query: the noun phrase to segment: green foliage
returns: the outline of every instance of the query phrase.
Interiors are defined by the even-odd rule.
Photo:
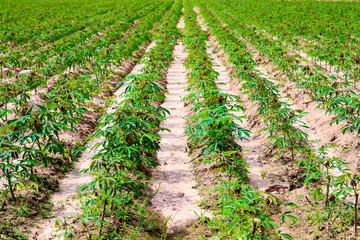
[[[240,127],[235,121],[242,121],[243,117],[237,117],[230,112],[244,110],[238,97],[220,92],[216,82],[218,75],[213,69],[213,63],[206,52],[206,46],[207,36],[197,23],[196,14],[191,3],[185,2],[185,25],[184,40],[188,54],[184,65],[192,71],[188,74],[189,85],[187,89],[189,93],[184,100],[191,104],[191,115],[188,119],[186,130],[188,137],[188,144],[190,151],[201,150],[199,157],[204,163],[216,163],[216,167],[228,175],[228,180],[221,180],[220,185],[216,187],[214,195],[218,196],[213,204],[218,208],[214,217],[209,224],[209,228],[215,233],[214,239],[271,239],[281,236],[291,238],[289,235],[274,231],[278,227],[271,218],[269,210],[272,197],[265,197],[257,190],[244,183],[247,177],[247,164],[241,156],[241,148],[235,140],[245,140],[250,135],[250,131]],[[215,38],[228,37],[219,31]],[[297,221],[288,211],[284,216]],[[233,57],[234,62],[240,58]],[[234,46],[234,50],[239,48]],[[228,42],[232,40],[226,39]]]
[[[159,31],[154,37],[156,43],[144,57],[144,67],[141,74],[128,75],[120,85],[126,84],[121,103],[110,102],[117,105],[115,112],[105,114],[100,118],[96,133],[91,138],[104,138],[102,142],[94,146],[96,153],[89,168],[84,171],[88,171],[95,177],[90,183],[81,187],[80,192],[86,196],[83,202],[84,213],[79,219],[79,223],[85,223],[89,228],[86,235],[101,239],[109,237],[113,239],[119,238],[125,234],[124,226],[131,225],[136,221],[136,231],[140,231],[145,228],[152,228],[152,222],[146,217],[151,215],[145,208],[147,200],[146,192],[148,177],[145,170],[156,165],[156,154],[159,149],[159,131],[168,131],[160,127],[160,123],[164,121],[168,111],[159,105],[165,98],[166,90],[161,87],[168,65],[173,60],[172,54],[178,35],[176,28],[181,12],[182,2],[178,0],[163,18],[161,24],[155,28]]]
[[[54,188],[53,183],[43,187],[43,182],[51,183],[51,178],[48,180],[41,176],[42,168],[48,168],[60,174],[76,160],[80,152],[84,150],[83,143],[65,143],[60,136],[65,132],[75,132],[83,121],[94,97],[98,97],[99,93],[106,91],[115,83],[109,81],[114,75],[118,81],[119,72],[112,70],[116,67],[121,67],[126,60],[133,59],[136,52],[152,38],[151,32],[156,23],[172,7],[173,1],[134,2],[130,1],[98,3],[83,0],[88,4],[68,11],[59,11],[64,7],[54,3],[51,8],[34,1],[31,6],[38,6],[34,9],[43,9],[44,16],[36,14],[22,23],[21,18],[9,20],[9,24],[2,25],[1,32],[9,31],[10,35],[5,34],[0,43],[1,53],[0,117],[2,120],[0,128],[0,179],[3,184],[0,194],[2,210],[8,210],[12,206],[19,206],[11,214],[21,213],[23,199],[32,198],[31,193],[46,192],[46,196],[41,196],[38,201],[43,201]],[[166,110],[156,111],[149,106],[139,111],[134,108],[125,110],[137,111],[136,116],[142,119],[144,124],[149,124],[146,128],[147,136],[133,138],[149,148],[157,144],[158,138],[152,128],[155,118],[160,118]],[[96,182],[103,187],[113,182],[114,177],[121,177],[124,172],[119,171],[119,175],[106,174]],[[134,185],[130,182],[116,182],[117,186],[114,191],[122,191],[124,186],[144,189],[144,184]],[[115,168],[106,169],[112,171],[122,164],[127,158],[115,158],[114,163]],[[136,146],[133,150],[140,154],[153,154],[153,151],[144,151]],[[154,165],[154,158],[147,156],[143,158],[138,158]],[[17,232],[15,228],[4,233],[10,237]],[[37,94],[36,104],[31,98],[30,90]],[[155,112],[153,119],[147,119],[145,113]],[[21,31],[25,24],[33,24],[32,33],[27,27]],[[101,201],[119,201],[113,197]],[[12,7],[6,0],[2,6]],[[45,90],[38,94],[39,89],[46,86]],[[63,3],[66,10],[70,1]],[[177,15],[171,15],[172,21],[176,20]],[[13,8],[13,15],[17,14],[17,9]],[[58,19],[53,18],[55,13],[59,15]],[[106,189],[105,194],[114,194]],[[153,60],[158,60],[159,56],[154,56]],[[23,33],[14,36],[14,32]],[[175,36],[171,34],[163,39]],[[74,10],[80,13],[74,15]],[[167,61],[171,60],[167,54]],[[165,27],[161,30],[166,31]]]

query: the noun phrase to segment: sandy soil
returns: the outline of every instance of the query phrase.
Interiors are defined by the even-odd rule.
[[[255,52],[253,59],[259,64],[258,70],[268,79],[275,83],[284,85],[283,87],[279,86],[280,93],[287,102],[292,105],[292,109],[299,109],[308,113],[305,117],[301,119],[310,129],[303,129],[309,136],[310,140],[320,139],[320,143],[312,143],[312,147],[318,147],[330,144],[335,144],[335,147],[329,151],[329,156],[336,156],[349,163],[352,170],[356,170],[358,166],[359,152],[359,143],[356,134],[349,133],[343,134],[338,126],[334,124],[330,125],[332,118],[326,114],[325,110],[317,108],[319,102],[311,101],[307,96],[306,92],[298,88],[295,83],[288,79],[284,78],[274,65],[266,59],[260,57],[258,51],[248,44],[249,51]],[[301,222],[296,226],[282,226],[280,229],[285,232],[291,232],[294,238],[314,239],[314,234],[317,226],[308,224],[308,215],[312,215],[313,208],[310,201],[311,197],[309,191],[305,186],[291,191],[276,191],[273,193],[278,197],[287,201],[296,203],[299,207],[295,209],[286,209],[294,212]],[[255,132],[256,129],[261,130],[262,120],[256,117],[255,106],[247,101],[246,97],[240,95],[244,101],[243,105],[248,106],[244,112],[251,124],[249,129]],[[257,156],[256,151],[263,151],[261,142],[266,145],[265,135],[261,134],[255,134],[256,141],[252,143],[250,139],[250,148],[257,147],[251,151]],[[286,166],[279,168],[271,164],[265,164],[265,168],[260,166],[258,170],[264,169],[268,172],[282,173],[286,180],[286,173],[292,170]],[[227,69],[231,72],[231,65],[228,63],[226,53],[221,49],[217,53],[223,63],[227,65]],[[218,51],[219,45],[210,34],[209,38],[211,45],[216,47]],[[250,180],[258,175],[251,174],[255,170],[250,170]],[[274,183],[275,191],[280,188]],[[246,147],[246,142],[242,142],[241,145]],[[252,169],[251,161],[247,160]],[[352,202],[353,199],[346,199]],[[243,153],[245,158],[247,153]],[[336,171],[332,174],[338,174]],[[285,184],[281,183],[282,187]]]
[[[54,204],[52,214],[49,219],[42,220],[34,227],[30,230],[31,234],[30,239],[44,240],[47,239],[54,239],[61,234],[61,231],[57,232],[57,227],[54,226],[56,219],[60,220],[62,223],[66,221],[66,218],[78,216],[82,211],[79,197],[77,195],[78,188],[92,181],[93,176],[88,173],[82,174],[78,173],[90,166],[92,157],[97,153],[91,149],[96,143],[100,143],[105,140],[101,138],[94,140],[87,144],[88,147],[76,164],[74,169],[66,175],[66,177],[60,180],[58,191],[53,194],[51,200]],[[120,102],[123,98],[122,94],[126,88],[126,84],[118,89],[114,94],[115,98],[114,97],[115,102]],[[137,64],[130,73],[135,74],[140,73],[141,68],[145,65],[142,64]],[[106,109],[107,114],[115,111],[117,105],[115,104]],[[148,46],[147,51],[155,44],[153,43]]]
[[[289,188],[289,184],[280,181],[276,179],[269,179],[262,176],[269,166],[262,166],[261,159],[268,141],[267,138],[267,134],[259,134],[258,131],[262,129],[263,124],[257,113],[257,105],[250,103],[246,95],[242,93],[240,83],[235,79],[231,79],[231,67],[223,50],[220,49],[220,46],[213,36],[209,33],[209,29],[206,25],[204,20],[199,13],[199,8],[193,8],[198,14],[198,20],[203,30],[208,32],[209,36],[209,44],[207,51],[210,56],[214,59],[215,66],[214,68],[219,74],[218,83],[224,83],[217,86],[224,92],[230,94],[239,96],[244,101],[240,104],[245,108],[245,112],[232,112],[236,116],[247,116],[242,122],[237,121],[238,125],[245,129],[251,130],[250,136],[247,140],[239,141],[238,142],[243,149],[242,155],[248,164],[249,175],[248,176],[248,182],[251,186],[258,187],[259,190],[264,191],[274,189],[275,185],[281,188]]]
[[[158,154],[159,165],[152,173],[154,178],[153,187],[157,192],[151,201],[153,209],[159,213],[163,218],[168,219],[168,233],[173,234],[185,231],[205,211],[197,205],[202,199],[196,187],[198,183],[196,180],[192,160],[186,151],[186,136],[184,132],[188,109],[181,100],[187,93],[184,91],[187,85],[186,76],[187,72],[183,64],[186,54],[183,42],[175,46],[174,53],[175,60],[169,67],[166,78],[168,94],[166,99],[162,106],[170,111],[170,114],[161,126],[170,130],[170,132],[161,132],[160,150]],[[283,84],[279,88],[281,94],[292,107],[309,113],[302,119],[310,129],[304,129],[311,140],[320,139],[320,143],[313,143],[313,147],[330,144],[337,145],[328,153],[350,163],[353,170],[358,166],[360,143],[356,135],[351,133],[343,134],[337,125],[330,125],[332,118],[326,114],[325,110],[316,108],[319,103],[309,99],[304,91],[298,88],[295,83],[283,77],[279,80],[281,75],[275,66],[267,60],[261,58],[258,51],[248,44],[249,49],[255,52],[254,59],[259,65],[258,69],[267,78],[277,84]],[[250,138],[239,143],[243,148],[243,156],[249,165],[249,184],[257,187],[262,191],[268,191],[274,188],[276,192],[278,188],[289,189],[289,184],[276,179],[271,179],[264,176],[267,171],[280,172],[269,164],[263,164],[261,160],[268,142],[266,133],[257,133],[264,125],[257,113],[257,105],[248,102],[247,96],[242,93],[238,82],[230,77],[231,69],[223,52],[218,50],[219,45],[211,35],[209,35],[210,45],[207,50],[208,54],[214,59],[215,69],[219,74],[218,85],[223,92],[240,96],[246,109],[242,112],[233,112],[237,116],[247,115],[247,120],[237,123],[242,127],[252,131]],[[55,239],[60,233],[54,225],[57,218],[63,224],[67,218],[78,216],[82,211],[79,197],[77,195],[78,188],[84,184],[89,183],[92,179],[91,174],[80,174],[80,171],[89,167],[92,158],[96,153],[90,149],[97,143],[101,143],[104,139],[99,138],[87,143],[88,149],[84,152],[72,171],[68,173],[66,177],[60,181],[58,191],[53,194],[51,200],[54,204],[51,216],[47,219],[41,220],[31,230],[31,239]],[[302,188],[295,192],[287,192],[282,196],[297,202],[296,194],[307,194],[306,189]],[[127,85],[123,85],[114,93],[116,102],[120,102],[124,98],[121,94]],[[136,74],[141,73],[142,64],[137,64],[131,73]],[[108,114],[114,112],[117,106],[112,106],[105,110]],[[201,16],[199,19],[203,30],[208,30]],[[184,22],[181,18],[177,28],[184,28]],[[39,101],[39,93],[32,96],[33,101]],[[154,43],[148,46],[147,51],[154,45]],[[285,166],[281,171],[289,171]],[[207,184],[212,185],[211,180]],[[212,213],[206,213],[209,217]]]
[[[340,126],[335,124],[331,124],[332,117],[326,114],[326,110],[316,107],[321,103],[317,101],[313,101],[308,97],[308,93],[302,89],[298,88],[296,83],[286,78],[282,72],[278,70],[276,66],[268,59],[262,57],[258,50],[253,47],[246,39],[241,39],[247,42],[247,46],[249,51],[253,52],[253,60],[259,64],[258,70],[268,79],[274,82],[274,83],[284,85],[284,87],[279,87],[280,92],[283,97],[291,97],[290,99],[282,98],[291,104],[294,109],[298,109],[303,111],[308,114],[301,120],[309,126],[309,129],[302,129],[309,135],[309,139],[313,140],[317,139],[321,140],[319,144],[313,144],[313,147],[319,147],[322,145],[335,144],[335,147],[329,151],[330,156],[336,156],[342,158],[344,161],[349,163],[352,170],[355,170],[358,164],[358,160],[360,144],[355,133],[348,132],[345,134],[342,133],[341,127],[345,123],[341,123]],[[302,64],[306,64],[306,60],[300,63]],[[327,72],[329,74],[333,73]]]
[[[169,219],[168,226],[168,233],[172,234],[185,231],[193,221],[197,220],[202,211],[197,205],[201,199],[198,192],[194,187],[196,183],[192,167],[191,159],[186,152],[186,144],[187,138],[184,132],[187,110],[181,100],[188,94],[184,91],[187,85],[186,76],[186,70],[182,63],[186,56],[183,43],[179,42],[175,47],[174,54],[175,61],[170,66],[166,77],[168,94],[165,101],[162,106],[170,111],[170,114],[161,126],[170,130],[170,132],[165,132],[159,133],[162,139],[160,143],[161,150],[157,153],[160,164],[153,172],[154,179],[153,184],[155,189],[159,188],[159,190],[152,200],[152,207],[162,215],[165,219]],[[178,25],[179,29],[184,27],[184,22],[182,18]]]
[[[301,50],[296,50],[295,51],[294,46],[289,45],[288,48],[290,50],[290,54],[295,55],[296,55],[301,58],[299,58],[300,63],[304,66],[309,65],[316,66],[321,69],[322,72],[327,75],[335,77],[337,82],[345,82],[347,72],[352,70],[346,70],[348,71],[342,70],[338,71],[339,66],[332,66],[332,68],[328,62],[318,60],[313,57],[312,57],[305,52]],[[344,89],[352,89],[350,90],[357,92],[355,93],[360,93],[359,85],[360,84],[355,82],[355,84],[350,84],[350,86]],[[258,30],[258,32],[260,32],[270,39],[276,40],[279,38],[276,36],[270,35],[269,33],[263,30]],[[306,41],[308,40],[302,39],[301,38],[302,42],[304,48],[306,45]],[[352,78],[347,78],[347,81],[354,81]],[[254,25],[253,25],[250,25],[256,28],[258,27]],[[283,46],[286,46],[284,42]]]
[[[248,180],[250,185],[255,186],[264,191],[270,187],[273,183],[268,179],[263,179],[261,175],[264,170],[264,168],[258,159],[261,157],[261,152],[263,143],[263,139],[257,137],[257,131],[250,133],[250,138],[247,139],[249,140],[237,141],[243,149],[243,156],[246,161],[249,165],[248,167],[249,173]],[[239,86],[233,81],[231,81],[230,74],[220,59],[216,54],[212,53],[216,50],[212,46],[208,48],[208,54],[213,58],[216,65],[214,68],[219,74],[218,81],[220,83],[225,83],[225,85],[221,84],[218,85],[222,92],[227,93],[233,95],[237,95],[242,94],[238,92]],[[236,122],[240,126],[245,129],[251,129],[251,125],[246,118],[243,122],[237,121]],[[246,113],[238,111],[233,113],[236,117],[242,116]],[[212,44],[216,44],[212,38],[210,42]]]
[[[309,129],[303,129],[309,136],[309,140],[321,140],[320,143],[315,143],[311,145],[314,147],[319,147],[323,145],[327,145],[334,144],[335,146],[329,152],[329,156],[334,156],[339,157],[344,161],[349,163],[352,170],[356,170],[358,163],[360,146],[360,142],[357,138],[357,134],[349,132],[343,134],[341,128],[346,123],[340,123],[340,125],[335,124],[331,124],[333,117],[329,116],[324,109],[318,108],[320,102],[316,101],[312,101],[309,97],[307,92],[299,88],[296,83],[285,77],[283,73],[279,71],[275,65],[267,59],[260,57],[259,51],[250,45],[248,43],[248,48],[255,53],[253,58],[259,65],[258,70],[268,79],[277,84],[284,85],[279,87],[280,92],[283,97],[283,101],[285,101],[292,105],[293,109],[301,110],[307,114],[300,120],[305,122]]]

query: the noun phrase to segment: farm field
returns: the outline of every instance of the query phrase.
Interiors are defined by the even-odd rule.
[[[152,240],[199,239],[360,239],[359,216],[360,170],[360,24],[360,4],[354,1],[198,0],[16,0],[0,0],[0,239],[148,239]]]

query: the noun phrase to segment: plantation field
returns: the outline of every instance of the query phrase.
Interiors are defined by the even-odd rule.
[[[347,1],[205,0],[31,0],[0,0],[0,239],[148,239],[152,240],[199,239],[359,239],[360,137],[360,3]]]

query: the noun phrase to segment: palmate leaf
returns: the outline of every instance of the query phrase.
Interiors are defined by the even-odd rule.
[[[283,234],[281,230],[278,230],[278,234],[285,239],[290,240],[294,239],[293,238],[291,235],[284,233]]]
[[[44,149],[45,151],[49,151],[51,153],[55,154],[57,153],[64,154],[65,150],[64,151],[64,146],[59,142],[50,142],[48,143],[47,143]]]

